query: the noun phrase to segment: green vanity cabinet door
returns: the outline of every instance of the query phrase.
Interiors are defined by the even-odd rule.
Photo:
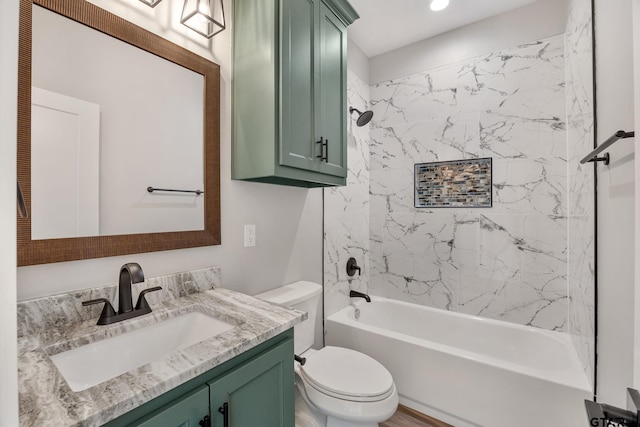
[[[230,403],[232,427],[294,427],[294,403],[293,328],[290,329],[244,352],[117,418],[106,423],[104,427],[200,427],[199,422],[209,414],[213,427],[223,427],[223,417],[217,410],[226,402]]]
[[[219,409],[225,410],[225,403],[228,419],[227,426],[240,427],[293,427],[295,423],[294,400],[293,341],[287,341],[238,367],[228,373],[213,381],[209,382],[212,423],[213,427],[225,427],[223,414]]]
[[[200,423],[205,417],[209,415],[209,389],[205,384],[194,391],[181,398],[175,400],[163,408],[144,418],[135,425],[138,427],[200,427]]]

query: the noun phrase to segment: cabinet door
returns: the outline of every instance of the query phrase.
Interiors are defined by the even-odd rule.
[[[282,39],[281,54],[280,110],[281,114],[280,156],[279,163],[284,165],[313,171],[319,163],[316,157],[320,147],[316,148],[314,131],[315,125],[315,102],[316,90],[313,76],[318,53],[314,47],[317,37],[316,24],[319,0],[281,0],[281,35]]]
[[[347,88],[346,65],[346,52],[347,38],[346,27],[323,2],[320,2],[319,27],[319,51],[320,55],[318,68],[320,89],[319,96],[319,125],[317,129],[317,135],[322,136],[327,142],[326,154],[328,158],[322,164],[321,172],[332,175],[343,177],[347,177],[347,146],[346,133],[347,111],[346,98]]]
[[[293,341],[287,341],[240,366],[216,380],[209,383],[210,388],[212,423],[213,427],[225,427],[223,414],[218,411],[227,404],[228,426],[239,427],[293,427],[295,418],[294,413]]]
[[[209,387],[204,385],[181,398],[175,400],[165,407],[145,417],[134,425],[138,427],[200,427],[200,421],[209,415]]]

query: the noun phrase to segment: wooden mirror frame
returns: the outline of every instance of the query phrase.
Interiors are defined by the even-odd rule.
[[[192,231],[133,234],[33,240],[31,232],[31,216],[25,218],[17,217],[17,248],[18,266],[22,266],[141,253],[220,244],[220,66],[162,38],[84,0],[20,0],[19,49],[17,156],[18,177],[28,211],[31,215],[31,104],[32,4],[38,5],[200,74],[204,77],[204,125],[203,134],[204,156],[204,181],[205,201],[204,230]]]

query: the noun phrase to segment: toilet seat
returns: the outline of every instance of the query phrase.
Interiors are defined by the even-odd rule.
[[[306,383],[321,393],[338,399],[355,402],[376,402],[386,399],[394,393],[395,389],[392,377],[385,367],[374,359],[362,353],[346,348],[327,346],[307,356],[307,361],[300,369],[300,375]]]

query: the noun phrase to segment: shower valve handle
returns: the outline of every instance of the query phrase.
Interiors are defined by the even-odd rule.
[[[350,276],[354,276],[356,271],[358,272],[358,275],[361,275],[361,269],[357,264],[357,260],[356,262],[355,258],[352,257],[348,259],[347,264],[346,270],[348,275]]]

